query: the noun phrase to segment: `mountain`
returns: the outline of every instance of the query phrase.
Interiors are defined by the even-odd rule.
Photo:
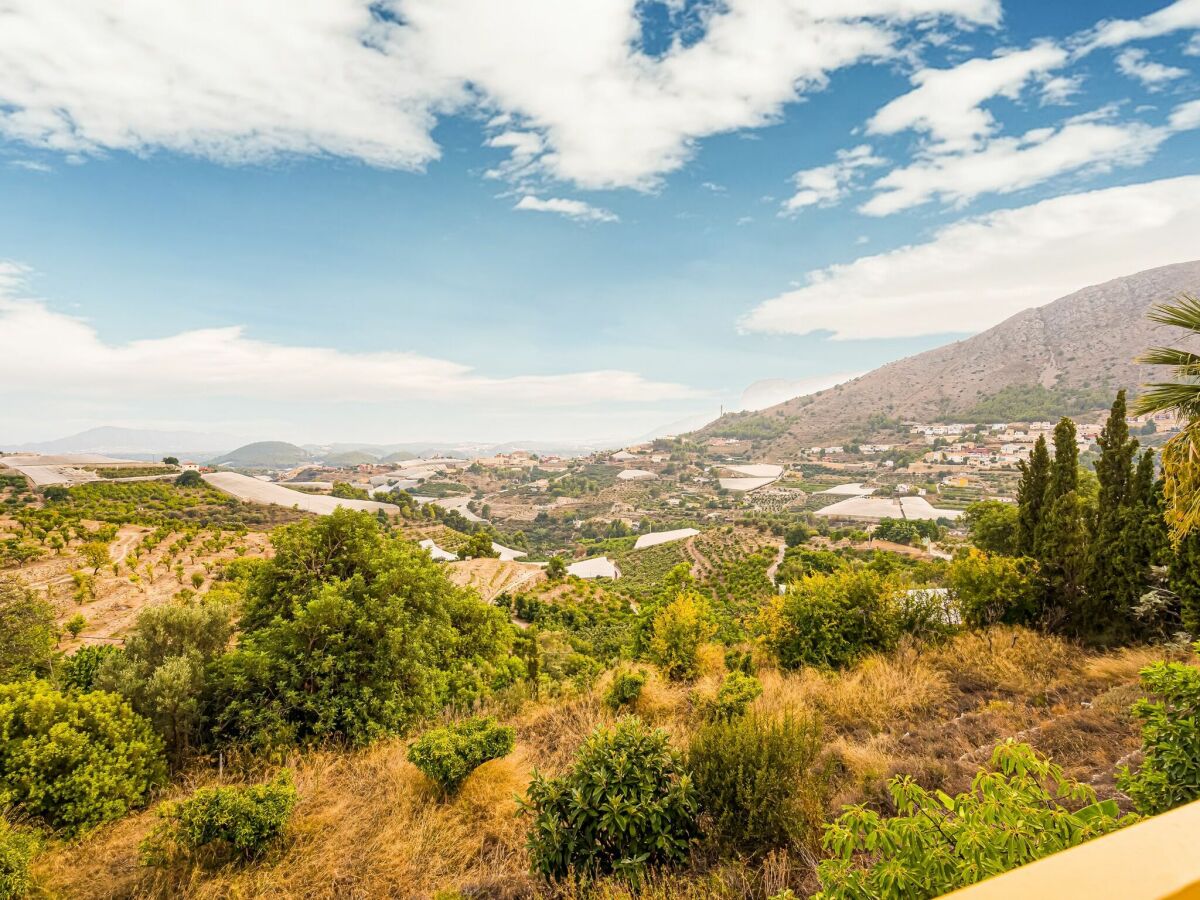
[[[1139,385],[1162,375],[1133,361],[1151,345],[1184,343],[1179,332],[1147,321],[1148,308],[1183,292],[1200,293],[1200,260],[1148,270],[1080,290],[1042,306],[1028,309],[973,337],[890,363],[832,388],[783,402],[756,413],[726,414],[697,432],[695,437],[744,437],[756,441],[756,453],[770,458],[791,456],[801,447],[868,437],[885,420],[1017,421],[1098,412],[1109,405],[1116,390],[1123,387],[1135,393]]]
[[[279,441],[262,441],[244,445],[214,460],[214,464],[240,468],[286,469],[312,461],[311,455],[304,449],[293,444]]]
[[[354,466],[362,464],[373,464],[379,461],[377,456],[360,450],[349,450],[325,455],[322,460],[326,465],[339,467]]]
[[[173,431],[138,429],[106,426],[91,429],[59,439],[20,445],[12,449],[49,454],[74,453],[94,453],[127,458],[159,458],[165,455],[202,459],[225,452],[240,442],[238,438],[219,434],[208,434],[190,431]]]

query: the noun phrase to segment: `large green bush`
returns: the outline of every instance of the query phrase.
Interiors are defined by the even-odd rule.
[[[690,742],[687,760],[704,816],[704,833],[719,850],[753,854],[764,853],[772,849],[815,842],[816,832],[823,815],[824,778],[814,769],[821,746],[821,729],[819,723],[808,717],[789,715],[773,720],[752,716],[714,721],[698,730]]]
[[[1036,586],[1033,573],[1037,566],[1029,559],[992,555],[972,549],[967,555],[954,559],[947,572],[946,582],[967,624],[974,627],[984,627],[994,624],[1027,624],[1036,616]]]
[[[28,895],[33,885],[30,869],[30,863],[39,846],[36,836],[29,831],[15,828],[0,815],[0,900],[20,900]]]
[[[693,591],[684,591],[660,609],[653,619],[649,647],[651,658],[659,665],[666,676],[674,681],[694,678],[699,672],[699,648],[715,634],[716,629],[711,620],[707,604],[699,594]]]
[[[71,655],[64,659],[58,669],[57,680],[66,688],[84,692],[90,691],[96,688],[96,679],[101,669],[110,658],[120,655],[123,651],[118,647],[107,644],[81,646]]]
[[[866,652],[891,649],[898,637],[897,587],[881,575],[865,567],[846,568],[827,573],[814,573],[789,584],[785,594],[773,598],[759,614],[759,627],[767,645],[783,667],[791,669],[806,665],[834,668],[845,667]]]
[[[624,717],[611,727],[598,729],[584,742],[569,772],[558,778],[546,778],[535,771],[522,809],[533,818],[528,844],[533,870],[547,878],[588,877],[613,873],[636,879],[647,868],[677,863],[686,859],[697,834],[698,805],[694,786],[678,752],[671,747],[663,730],[650,730],[634,717]]]
[[[164,803],[158,813],[165,821],[143,842],[142,851],[147,862],[165,861],[176,848],[189,855],[208,849],[216,856],[234,856],[249,860],[258,857],[283,834],[298,798],[290,770],[284,769],[270,782],[258,785],[199,788],[186,800]]]
[[[1142,670],[1142,687],[1159,699],[1139,699],[1131,710],[1142,723],[1143,762],[1136,774],[1126,767],[1118,775],[1119,786],[1133,801],[1140,812],[1155,815],[1200,797],[1200,669],[1180,663],[1159,663]]]
[[[17,579],[0,577],[0,682],[12,681],[47,670],[57,642],[57,633],[53,606]]]
[[[116,818],[143,803],[149,790],[164,779],[165,773],[161,741],[146,720],[136,714],[120,696],[100,691],[81,694],[63,694],[41,680],[0,686],[0,807],[11,804],[21,811],[71,835]]]
[[[427,731],[408,747],[408,759],[446,794],[455,793],[467,777],[484,762],[503,757],[512,751],[515,733],[511,727],[500,725],[491,717],[471,719]]]
[[[491,677],[504,668],[513,634],[503,611],[483,603],[472,591],[456,587],[418,545],[387,535],[371,514],[340,509],[330,515],[278,529],[272,537],[276,555],[250,579],[237,649],[220,659],[215,707],[220,730],[230,737],[265,744],[337,740],[359,745],[384,734],[402,731],[419,718],[454,703],[469,704],[487,690]]]
[[[980,770],[969,791],[955,797],[923,789],[908,777],[895,777],[889,784],[898,815],[888,818],[864,807],[852,807],[826,829],[823,843],[832,856],[817,866],[823,891],[815,896],[824,900],[920,900],[937,897],[1117,829],[1134,818],[1122,817],[1114,800],[1098,802],[1091,788],[1067,779],[1061,769],[1035,753],[1029,746],[1008,741],[996,747],[992,759],[993,771]]]

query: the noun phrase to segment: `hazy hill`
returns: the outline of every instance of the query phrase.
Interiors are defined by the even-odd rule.
[[[65,453],[96,453],[127,457],[157,457],[167,455],[207,458],[227,451],[239,443],[239,439],[226,435],[201,433],[190,431],[175,431],[140,429],[105,426],[91,429],[55,440],[22,444],[10,449],[15,449],[48,454]]]
[[[338,453],[333,453],[325,456],[323,460],[326,465],[343,467],[364,464],[373,464],[378,461],[378,457],[364,451],[345,451]]]
[[[1042,306],[1028,309],[973,337],[888,364],[834,388],[781,403],[759,412],[726,415],[700,430],[698,437],[733,436],[756,439],[758,453],[769,456],[788,456],[803,446],[863,437],[873,430],[867,423],[884,419],[1016,421],[1033,416],[1041,419],[1105,408],[1117,388],[1135,389],[1155,376],[1153,370],[1132,361],[1150,345],[1179,342],[1180,334],[1146,320],[1148,308],[1183,291],[1200,293],[1200,260],[1153,269],[1082,289]]]
[[[311,461],[311,455],[301,447],[286,442],[274,441],[263,441],[244,445],[216,459],[214,463],[241,468],[289,468]]]

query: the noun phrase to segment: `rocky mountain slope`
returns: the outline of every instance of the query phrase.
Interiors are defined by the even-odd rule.
[[[1028,309],[973,337],[893,362],[829,390],[790,400],[757,413],[726,415],[697,432],[699,438],[719,435],[756,437],[757,451],[768,457],[785,457],[803,446],[866,437],[882,419],[938,420],[956,417],[995,421],[1020,418],[1010,414],[1028,408],[1047,415],[1074,414],[1105,407],[1118,387],[1133,390],[1157,376],[1153,369],[1133,362],[1149,345],[1180,343],[1180,333],[1147,321],[1149,307],[1183,292],[1200,293],[1200,259],[1149,270],[1082,289],[1042,306]]]

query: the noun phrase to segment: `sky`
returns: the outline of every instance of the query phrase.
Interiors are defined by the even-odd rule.
[[[1110,278],[1200,255],[1200,0],[1047,3],[1041,0],[325,0],[317,5],[270,0],[9,0],[0,7],[0,444],[58,438],[93,426],[179,428],[288,441],[622,441],[697,425],[725,410],[761,407],[988,328],[1014,313]]]

